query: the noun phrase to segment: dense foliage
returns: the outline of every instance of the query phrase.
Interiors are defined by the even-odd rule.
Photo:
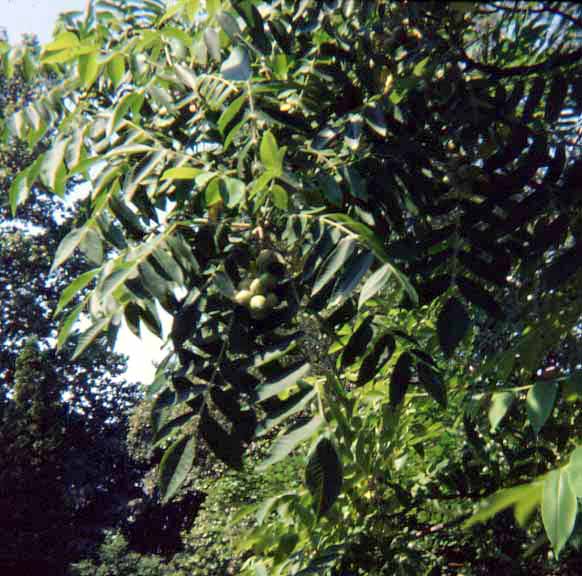
[[[57,345],[75,341],[74,358],[84,358],[105,335],[113,341],[122,320],[137,334],[143,326],[161,335],[158,306],[174,317],[166,355],[147,393],[152,405],[153,444],[165,450],[159,466],[159,489],[167,502],[178,494],[203,448],[233,469],[243,470],[245,456],[264,438],[272,439],[262,471],[292,455],[305,463],[302,482],[256,506],[252,530],[242,544],[245,574],[413,574],[460,565],[477,573],[522,569],[525,549],[540,564],[577,540],[581,469],[577,412],[581,391],[581,255],[582,205],[580,198],[581,10],[569,3],[441,3],[280,0],[276,2],[178,0],[168,8],[162,0],[91,1],[86,15],[68,15],[41,54],[5,52],[2,64],[27,56],[36,76],[52,78],[51,89],[6,120],[4,134],[34,148],[43,137],[50,142],[36,160],[11,180],[9,203],[15,213],[35,182],[63,197],[69,183],[86,182],[89,193],[75,226],[61,241],[52,266],[58,271],[79,248],[93,264],[63,291],[56,313],[64,313]]]

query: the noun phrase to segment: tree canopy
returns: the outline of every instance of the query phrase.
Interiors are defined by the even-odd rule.
[[[580,9],[570,3],[293,1],[178,0],[169,7],[160,0],[90,1],[87,14],[66,14],[42,52],[4,47],[1,60],[7,77],[20,61],[34,77],[51,78],[43,92],[4,121],[4,141],[47,146],[11,181],[8,200],[14,214],[36,186],[65,199],[74,182],[87,191],[74,228],[62,239],[51,266],[58,271],[78,249],[92,265],[62,290],[56,313],[62,317],[58,346],[75,341],[74,357],[83,358],[100,339],[114,340],[122,321],[138,334],[143,327],[161,336],[160,308],[174,317],[166,354],[147,393],[152,402],[153,443],[166,449],[159,468],[160,490],[169,501],[189,474],[202,443],[229,466],[239,470],[258,438],[272,439],[263,470],[297,452],[305,459],[303,488],[274,497],[257,510],[257,524],[244,545],[252,554],[244,568],[260,574],[309,574],[366,568],[372,573],[418,573],[418,565],[435,562],[411,542],[428,535],[434,518],[469,528],[512,506],[526,546],[543,533],[557,556],[576,532],[580,453],[576,409],[582,392],[580,326],[582,307],[580,112],[582,107]],[[369,550],[385,550],[357,559],[367,537]]]

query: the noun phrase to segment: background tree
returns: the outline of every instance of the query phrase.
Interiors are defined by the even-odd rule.
[[[140,493],[136,483],[139,471],[131,466],[125,443],[128,410],[138,401],[139,393],[135,383],[124,382],[125,358],[112,352],[111,346],[105,342],[83,361],[72,362],[66,353],[57,353],[54,348],[58,326],[54,316],[60,294],[73,278],[89,269],[89,261],[78,258],[56,273],[50,273],[51,261],[79,206],[67,205],[39,185],[32,188],[16,220],[11,219],[7,193],[19,171],[46,151],[46,135],[30,149],[18,139],[7,138],[0,147],[1,164],[0,187],[4,192],[0,210],[0,295],[1,299],[0,356],[1,437],[3,534],[8,544],[1,561],[2,572],[24,574],[46,570],[55,574],[63,573],[70,560],[86,554],[102,540],[102,528],[118,521],[128,500]],[[1,46],[7,59],[0,75],[0,117],[7,118],[14,112],[32,104],[51,86],[52,79],[32,77],[30,63],[40,50],[37,42],[32,37],[19,47]]]
[[[80,358],[103,333],[114,338],[121,314],[136,333],[142,324],[159,334],[158,304],[174,317],[169,350],[150,389],[155,443],[171,442],[160,463],[160,490],[171,500],[194,465],[198,441],[205,442],[220,460],[237,469],[256,439],[284,428],[263,465],[276,463],[294,451],[305,460],[305,486],[260,509],[247,547],[254,555],[246,567],[271,573],[331,573],[362,568],[370,573],[418,572],[421,565],[436,568],[451,557],[415,543],[432,534],[430,524],[443,521],[451,534],[481,498],[490,497],[473,521],[484,520],[513,505],[518,523],[529,530],[514,540],[520,547],[544,533],[557,555],[574,533],[578,498],[575,410],[580,313],[579,185],[580,11],[571,4],[324,2],[206,2],[182,0],[167,9],[161,1],[111,2],[92,3],[84,18],[69,18],[42,53],[37,72],[56,76],[54,91],[12,119],[13,135],[34,142],[40,127],[54,127],[50,149],[15,179],[8,195],[15,209],[33,181],[62,194],[68,179],[82,177],[91,185],[91,198],[75,227],[61,242],[54,265],[58,269],[76,249],[105,255],[93,274],[73,285],[82,292],[94,278],[94,286],[62,322],[60,345],[72,335]],[[504,519],[494,526],[485,547],[473,531],[471,554],[460,559],[492,569],[518,569],[511,546],[499,562],[497,535],[517,527]],[[76,338],[77,319],[90,319],[91,326]],[[33,109],[49,110],[37,127]]]

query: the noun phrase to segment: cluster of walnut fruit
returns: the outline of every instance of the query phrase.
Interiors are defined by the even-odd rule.
[[[247,307],[253,319],[263,319],[268,316],[271,310],[279,305],[279,300],[274,290],[278,284],[282,279],[280,275],[269,272],[269,269],[278,269],[283,267],[272,267],[273,264],[284,264],[282,256],[278,253],[272,250],[265,250],[260,252],[255,262],[254,268],[256,272],[240,282],[236,293],[234,299],[239,305]]]

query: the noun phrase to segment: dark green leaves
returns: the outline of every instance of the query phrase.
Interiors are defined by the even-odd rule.
[[[545,114],[545,118],[546,122],[553,123],[558,119],[562,110],[569,86],[569,80],[567,76],[563,74],[558,74],[554,79],[551,85],[549,94],[546,101]]]
[[[236,426],[230,434],[223,427],[211,414],[207,406],[204,406],[200,419],[199,428],[200,434],[217,457],[229,466],[239,470],[242,466],[242,455],[244,451],[242,440],[237,434]]]
[[[528,418],[536,434],[538,434],[550,415],[555,403],[558,388],[558,384],[554,382],[545,382],[541,381],[534,384],[530,389],[527,396],[526,402]]]
[[[442,408],[446,408],[447,404],[447,397],[446,388],[444,383],[437,371],[432,368],[424,362],[417,362],[417,368],[419,381],[428,393]]]
[[[247,0],[243,0],[245,1],[233,3],[233,7],[243,19],[247,25],[249,34],[254,45],[258,50],[264,54],[267,54],[270,50],[270,42],[264,31],[264,22],[259,11],[254,4]]]
[[[400,355],[394,368],[390,382],[390,405],[395,407],[402,403],[411,380],[411,376],[412,356],[407,352],[405,352]]]
[[[295,384],[302,378],[308,375],[311,368],[310,364],[305,362],[298,362],[293,365],[285,371],[285,372],[274,379],[259,386],[256,391],[259,401],[263,401],[282,392],[291,386]]]
[[[336,285],[333,292],[331,306],[336,306],[342,304],[351,294],[370,267],[375,258],[374,253],[365,251],[355,255],[349,260],[343,273]]]
[[[361,355],[366,349],[373,336],[372,321],[372,317],[367,317],[360,325],[352,335],[350,338],[343,351],[341,362],[341,368],[342,370],[353,363],[357,357]]]
[[[371,352],[363,359],[358,375],[358,384],[362,385],[371,380],[383,367],[393,354],[395,347],[395,342],[394,337],[390,334],[385,334],[377,340]]]
[[[461,293],[469,302],[485,311],[493,318],[500,320],[504,319],[505,315],[501,307],[493,297],[485,290],[473,281],[465,277],[457,278],[457,284]]]
[[[176,441],[165,453],[160,464],[159,471],[159,484],[163,500],[167,502],[174,496],[184,481],[192,466],[194,460],[196,443],[194,437],[185,436]]]
[[[312,296],[318,293],[334,276],[337,272],[349,258],[355,249],[357,244],[356,240],[350,236],[342,239],[333,251],[327,258],[321,267],[319,273],[312,290]]]
[[[267,417],[258,424],[256,431],[257,438],[265,434],[274,427],[288,418],[306,408],[310,401],[314,399],[316,392],[316,388],[305,387],[296,393],[290,396],[285,400],[278,404],[276,408],[267,410]]]
[[[440,344],[443,351],[449,358],[451,356],[458,345],[466,335],[470,326],[470,319],[463,305],[460,301],[453,297],[447,301],[440,313],[437,323],[437,330]]]
[[[341,492],[343,477],[342,465],[334,445],[327,437],[321,437],[309,453],[307,466],[305,472],[305,482],[312,496],[314,509],[318,517],[327,513]]]

